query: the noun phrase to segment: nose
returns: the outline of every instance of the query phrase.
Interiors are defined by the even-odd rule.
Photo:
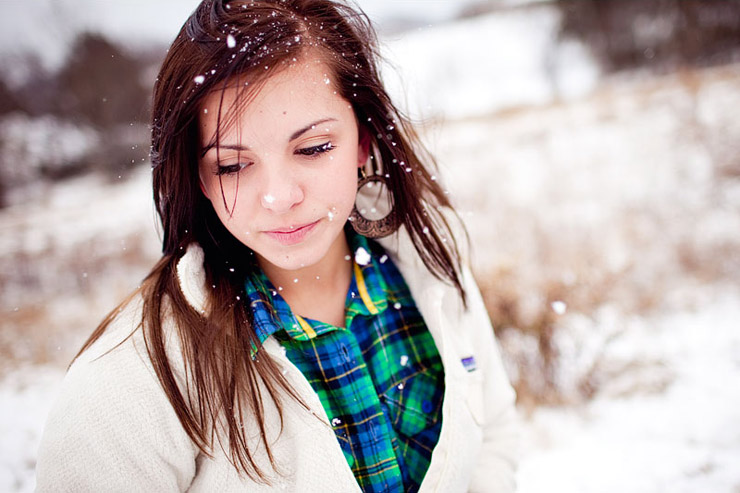
[[[302,202],[304,195],[302,188],[293,174],[284,168],[278,167],[267,172],[267,177],[266,184],[260,194],[260,203],[263,208],[276,214],[280,214],[288,212],[294,207]]]

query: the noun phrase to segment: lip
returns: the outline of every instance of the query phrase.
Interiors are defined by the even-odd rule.
[[[297,244],[301,242],[313,231],[320,221],[321,220],[316,220],[316,221],[293,228],[282,228],[280,229],[263,231],[264,234],[283,245],[288,246]]]

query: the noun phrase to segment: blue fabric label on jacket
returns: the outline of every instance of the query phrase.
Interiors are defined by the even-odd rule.
[[[469,356],[461,359],[461,361],[465,369],[469,372],[475,371],[477,368],[476,362],[474,356]]]

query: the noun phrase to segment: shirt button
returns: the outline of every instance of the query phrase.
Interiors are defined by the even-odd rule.
[[[344,344],[340,344],[340,348],[343,356],[346,363],[351,363],[351,359],[350,352],[349,348]]]
[[[432,403],[428,400],[424,400],[422,403],[422,411],[425,413],[429,413],[432,411],[433,407]]]

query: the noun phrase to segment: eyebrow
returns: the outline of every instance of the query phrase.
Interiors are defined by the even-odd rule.
[[[244,146],[236,144],[232,145],[224,144],[218,145],[216,141],[213,141],[202,149],[200,157],[201,159],[212,149],[217,147],[221,150],[229,150],[242,151],[246,151],[250,149],[248,146]]]
[[[219,144],[214,140],[203,148],[200,155],[201,159],[212,149],[216,147],[223,150],[245,151],[250,150],[249,146],[245,146],[237,144]],[[292,134],[289,139],[289,142],[292,142],[308,131],[312,129],[316,126],[326,122],[337,121],[336,118],[329,117],[317,120],[303,127]]]
[[[331,121],[336,121],[336,118],[324,118],[311,123],[295,132],[291,136],[289,140],[290,141],[296,140],[298,138],[303,134],[309,130],[320,124],[325,123]]]

